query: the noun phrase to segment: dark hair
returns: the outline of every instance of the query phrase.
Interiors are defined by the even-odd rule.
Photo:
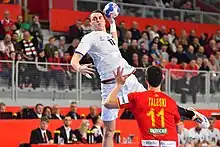
[[[163,77],[162,69],[158,66],[153,66],[153,65],[149,67],[148,68],[146,72],[146,79],[151,87],[157,87],[161,84]]]
[[[105,15],[103,11],[99,10],[94,10],[90,15],[91,17],[91,14],[96,13],[101,13],[103,16],[104,18]]]
[[[100,118],[100,116],[96,116],[92,118],[92,123],[95,125]]]
[[[39,105],[40,106],[44,107],[43,104],[39,103],[38,104],[37,103],[35,107],[36,109]]]
[[[52,110],[51,107],[47,106],[45,107],[44,107],[43,111],[43,115],[45,115],[46,109],[50,109],[50,110],[52,114]]]
[[[70,105],[74,104],[78,104],[74,101],[70,103],[72,104]]]
[[[49,118],[45,116],[41,116],[43,117],[39,120],[42,122],[44,121],[48,123],[49,123]]]
[[[2,102],[0,102],[0,106],[6,106],[6,104]]]

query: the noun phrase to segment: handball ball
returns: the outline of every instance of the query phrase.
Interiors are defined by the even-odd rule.
[[[103,11],[107,18],[110,18],[111,13],[112,15],[112,17],[115,18],[119,15],[120,11],[120,10],[119,6],[115,3],[113,2],[108,3],[106,6],[105,6]]]

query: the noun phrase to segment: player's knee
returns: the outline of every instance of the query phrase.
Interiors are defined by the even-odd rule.
[[[112,128],[106,128],[104,132],[104,136],[107,137],[113,137],[114,135],[114,129]]]

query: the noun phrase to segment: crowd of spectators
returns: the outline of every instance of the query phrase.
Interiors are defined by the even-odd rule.
[[[44,81],[44,87],[49,88],[51,79],[52,79],[56,82],[58,89],[62,90],[66,88],[71,90],[75,88],[76,84],[75,79],[76,75],[74,69],[69,64],[72,56],[82,37],[91,31],[89,19],[86,19],[82,22],[81,20],[77,20],[75,24],[69,27],[69,33],[65,36],[60,36],[58,40],[58,45],[55,37],[50,36],[48,42],[44,42],[41,26],[39,22],[39,16],[34,15],[30,24],[23,21],[23,16],[18,16],[15,22],[10,19],[10,11],[5,11],[3,20],[1,20],[0,26],[0,35],[3,40],[0,43],[0,55],[1,60],[7,60],[33,62],[36,64],[20,64],[18,71],[19,75],[18,82],[20,88],[26,88],[24,87],[35,88],[42,87],[42,81]],[[178,69],[187,70],[210,71],[219,72],[220,68],[220,29],[214,34],[209,34],[205,32],[201,34],[197,34],[195,30],[191,30],[188,34],[184,28],[178,36],[176,33],[175,28],[170,28],[169,30],[164,26],[158,27],[157,25],[147,26],[143,31],[139,30],[137,22],[133,22],[131,28],[126,28],[126,23],[122,21],[117,28],[118,30],[118,34],[119,46],[122,57],[131,65],[135,67],[141,67],[145,68],[151,65],[158,65],[165,69]],[[182,103],[186,102],[185,96],[188,92],[192,94],[193,102],[196,103],[196,94],[198,90],[203,94],[205,93],[205,75],[190,72],[186,74],[179,72],[171,72],[171,91],[177,92],[182,94],[181,99]],[[9,87],[11,83],[11,64],[5,64],[1,63],[0,69],[2,77],[9,77]],[[211,93],[213,93],[217,90],[219,90],[220,84],[219,74],[215,73],[211,77]],[[98,78],[96,76],[92,81],[93,89],[99,89],[100,84]],[[143,75],[144,75],[142,70],[138,70],[136,73],[140,81],[144,84]],[[88,63],[92,62],[91,58],[87,54],[83,59],[81,63]],[[53,65],[41,64],[39,62],[49,63],[54,63]]]
[[[34,108],[22,107],[19,112],[15,113],[7,112],[5,103],[0,103],[0,110],[1,116],[0,119],[41,119],[39,127],[35,129],[30,132],[30,144],[47,143],[52,143],[50,144],[56,143],[73,144],[71,143],[78,144],[85,144],[89,143],[87,138],[88,136],[88,131],[93,131],[94,135],[94,143],[101,143],[103,138],[103,123],[100,118],[100,114],[96,106],[90,106],[89,113],[87,114],[78,114],[78,108],[77,103],[73,102],[70,105],[68,114],[64,114],[58,105],[51,106],[45,106],[39,103]],[[215,119],[210,117],[210,127],[207,129],[202,129],[199,125],[189,129],[184,128],[184,124],[182,120],[177,126],[178,135],[179,141],[179,147],[190,146],[195,147],[193,146],[198,146],[205,145],[209,147],[220,145],[220,133],[218,129],[214,127],[215,123]],[[48,130],[48,125],[50,124],[50,120],[55,120],[53,119],[59,120],[63,120],[63,125],[55,130],[54,130],[54,136],[52,136],[52,130]],[[124,119],[128,120],[135,119],[133,114],[128,110],[126,108],[120,117],[120,119]],[[74,128],[70,126],[74,123],[74,120],[81,120],[81,124],[80,124],[79,128]],[[121,136],[121,139],[127,137],[125,136]],[[9,115],[2,115],[4,113]],[[91,125],[89,120],[93,123]]]

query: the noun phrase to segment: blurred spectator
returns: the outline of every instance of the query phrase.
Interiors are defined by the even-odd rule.
[[[60,114],[60,109],[58,105],[56,103],[52,108],[52,119],[57,119],[61,120],[64,119],[64,116]]]
[[[20,29],[22,24],[23,24],[23,16],[19,15],[18,17],[17,15],[17,22],[15,22],[16,28],[19,29]]]
[[[80,40],[76,38],[75,40],[74,38],[71,44],[68,48],[67,50],[71,57],[72,56],[73,56],[74,53],[76,48],[77,48],[80,42]]]
[[[204,48],[205,49],[205,53],[207,56],[209,58],[211,54],[215,53],[216,47],[216,41],[213,39],[212,38],[209,42],[209,44],[205,45]]]
[[[166,34],[167,34],[166,30],[166,26],[161,26],[161,29],[156,32],[158,33],[160,38],[161,38]]]
[[[50,37],[49,39],[49,43],[45,45],[44,49],[45,53],[45,55],[48,59],[49,58],[53,57],[55,51],[58,51],[58,47],[55,45],[55,41],[56,41],[55,37]]]
[[[138,41],[138,48],[141,49],[141,48],[146,50],[149,51],[149,42],[148,37],[146,32],[142,32],[141,35],[141,37]],[[143,44],[143,46],[140,45]]]
[[[206,58],[206,55],[204,53],[204,47],[203,46],[199,46],[198,52],[197,50],[195,57],[196,55],[197,59],[198,57],[202,58]]]
[[[84,22],[85,23],[81,25],[83,31],[83,35],[85,35],[91,32],[92,31],[91,28],[90,23],[90,19],[88,18],[86,18]]]
[[[125,40],[125,38],[127,30],[125,25],[126,25],[124,21],[121,21],[118,28],[120,33],[121,43]]]
[[[64,53],[67,49],[66,42],[66,40],[64,36],[61,36],[59,42],[58,49],[61,59],[64,55]]]
[[[207,141],[211,143],[212,147],[213,146],[219,145],[220,141],[220,131],[216,128],[214,127],[215,123],[215,119],[213,118],[209,118],[210,126],[207,131],[208,133],[208,140]]]
[[[199,42],[201,46],[203,46],[207,44],[208,42],[208,34],[206,33],[202,33],[199,39]]]
[[[168,35],[166,34],[164,34],[162,38],[159,40],[158,47],[160,50],[162,47],[163,46],[167,46],[167,53],[171,55],[172,55],[173,52],[172,51],[170,48],[170,45],[168,41]]]
[[[10,18],[10,12],[7,10],[4,11],[4,17],[2,21],[1,19],[1,25],[2,23],[3,30],[5,34],[10,34],[11,35],[13,33],[12,30],[14,23]]]
[[[170,61],[169,60],[169,54],[167,52],[167,46],[165,45],[164,44],[161,48],[161,56],[162,60]]]
[[[42,118],[42,116],[44,108],[43,104],[39,104],[41,103],[37,104],[36,104],[35,108],[35,112],[33,116],[31,117],[34,118]]]
[[[70,105],[70,112],[66,115],[71,116],[71,118],[75,120],[80,119],[81,119],[81,117],[77,112],[77,103],[76,102],[72,102]]]
[[[46,116],[47,118],[52,119],[52,111],[51,107],[47,106],[45,107],[44,107],[43,111],[42,116]]]
[[[193,40],[196,36],[196,31],[194,30],[190,30],[190,33],[188,37],[188,42],[189,44],[193,44]]]
[[[128,30],[131,31],[132,35],[132,39],[139,40],[141,38],[141,34],[138,28],[138,23],[135,21],[133,21],[132,24],[132,28]]]
[[[1,52],[6,55],[7,55],[7,57],[11,56],[8,54],[12,51],[15,51],[13,43],[11,41],[11,35],[10,34],[6,34],[3,41],[0,41],[0,52]]]
[[[179,141],[179,145],[186,145],[184,144],[188,143],[190,135],[189,134],[189,130],[184,127],[184,124],[182,120],[181,122],[179,122],[178,126],[177,124],[177,129]]]
[[[69,144],[73,143],[73,139],[77,136],[75,136],[73,130],[71,129],[72,121],[71,117],[69,116],[65,116],[64,119],[63,124],[64,122],[63,126],[62,126],[56,130],[59,131],[60,131],[59,136],[64,139],[64,143],[63,141],[64,144]],[[60,144],[61,142],[60,143],[58,138],[56,139],[55,138],[54,136],[54,140],[56,140],[58,141],[54,143],[56,143]]]
[[[192,44],[191,44],[194,48],[194,53],[198,52],[199,46],[200,48],[199,38],[198,37],[194,37],[193,40]]]
[[[31,35],[34,37],[33,41],[35,45],[35,46],[38,50],[39,47],[41,50],[43,43],[43,37],[41,27],[39,20],[39,16],[38,15],[34,15],[32,18],[32,22],[30,30]]]
[[[150,53],[150,55],[153,61],[156,62],[157,65],[160,61],[161,57],[161,56],[160,52],[158,48],[158,44],[154,43],[153,43]]]
[[[195,138],[195,143],[199,143],[204,141],[208,141],[208,137],[207,130],[202,128],[198,125],[196,127],[192,128],[189,130],[190,136],[193,136],[191,137]]]
[[[93,124],[93,128],[92,126],[91,131],[95,132],[94,133],[94,139],[95,143],[102,143],[103,137],[103,132],[104,134],[103,129],[102,125],[103,127],[103,122],[100,117],[101,116],[95,116],[92,120]]]
[[[130,44],[131,46],[132,38],[132,32],[131,31],[127,31],[125,37],[124,42],[127,42],[129,46]]]
[[[187,52],[186,53],[188,62],[192,60],[195,60],[195,56],[196,57],[194,53],[194,48],[191,44],[188,48]]]
[[[187,62],[187,56],[183,51],[183,46],[182,45],[178,45],[177,50],[176,54],[175,52],[172,57],[176,57],[178,61],[178,64],[180,64],[184,62]]]
[[[168,40],[169,44],[172,44],[175,38],[176,39],[177,38],[175,30],[175,28],[170,28],[170,30],[168,34]]]
[[[86,119],[92,119],[98,116],[97,109],[97,107],[95,106],[90,106],[90,112],[86,117]]]
[[[15,51],[21,51],[19,42],[18,41],[18,34],[17,33],[13,33],[13,35],[11,37],[11,41],[14,47]]]
[[[30,144],[53,144],[53,142],[52,133],[48,130],[49,120],[47,117],[42,117],[40,123],[40,127],[36,129],[32,130],[30,140]]]
[[[60,65],[61,61],[60,57],[59,56],[59,52],[57,51],[53,51],[53,57],[48,59],[48,62],[53,63],[55,63],[50,65],[51,77],[52,78],[56,81],[57,85],[59,90],[63,90],[65,85],[64,84],[64,79],[65,73],[64,68]]]
[[[137,53],[133,53],[132,58],[132,64],[130,64],[134,67],[140,67],[139,57]]]
[[[80,128],[76,129],[73,131],[75,136],[76,136],[78,142],[79,141],[81,143],[85,144],[89,143],[87,141],[87,132],[89,129],[90,124],[88,120],[82,120],[82,122],[80,126]]]
[[[47,63],[47,59],[43,50],[41,50],[38,53],[38,55],[35,59],[37,72],[36,73],[37,78],[38,80],[36,82],[36,87],[40,87],[40,85],[43,77],[44,81],[45,79],[45,84],[44,84],[46,87],[47,88],[49,87],[50,79],[50,71],[48,69],[48,65],[46,64],[41,64],[43,63]]]
[[[28,61],[34,61],[35,57],[37,54],[36,49],[33,42],[31,41],[33,40],[30,40],[31,37],[29,32],[27,31],[25,31],[24,34],[24,39],[20,41],[21,49],[23,54],[22,54],[25,60]]]
[[[186,51],[188,46],[188,39],[187,35],[186,30],[183,29],[181,32],[180,36],[179,37],[179,42],[183,47],[184,51]]]
[[[123,42],[120,48],[120,52],[123,58],[128,62],[129,61],[129,57],[128,44],[127,42]]]
[[[215,37],[215,41],[218,42],[220,42],[220,30],[217,30]]]
[[[135,119],[133,114],[129,109],[125,109],[120,118],[121,119]]]
[[[84,34],[83,35],[83,30],[81,24],[82,26],[82,21],[81,20],[77,20],[75,25],[70,26],[69,29],[69,42],[72,42],[74,38],[75,39],[81,39],[82,38]]]
[[[173,53],[176,53],[178,45],[180,45],[179,41],[176,37],[171,44],[169,45],[171,45],[171,49]]]
[[[157,33],[158,29],[158,27],[159,26],[155,25],[151,28],[153,29],[150,31],[150,40],[152,41],[155,37],[159,37],[159,34]]]
[[[6,112],[6,104],[2,102],[0,102],[0,112]]]
[[[149,58],[148,55],[144,54],[142,57],[141,62],[141,67],[142,67],[146,68],[152,64],[149,62]]]
[[[133,63],[133,55],[134,53],[138,53],[139,51],[138,49],[138,45],[137,40],[132,40],[131,44],[128,48],[128,62],[131,66]]]

